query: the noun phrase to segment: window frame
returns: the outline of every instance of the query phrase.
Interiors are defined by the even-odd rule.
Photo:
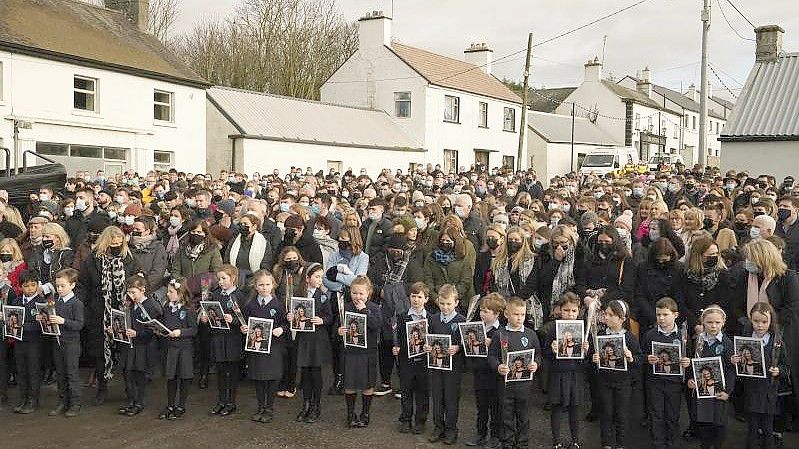
[[[73,74],[73,110],[84,113],[99,113],[99,79],[83,75]],[[91,96],[93,101],[93,109],[86,109],[77,107],[76,102],[76,95],[81,94]],[[75,86],[75,81],[79,80],[88,81],[93,83],[93,90],[82,89]]]
[[[164,171],[168,171],[169,169],[174,167],[174,160],[175,153],[172,151],[158,150],[154,150],[153,155],[153,165],[154,169]],[[157,158],[162,155],[166,155],[169,157],[169,161],[167,162],[158,161]],[[167,170],[163,170],[164,167]]]
[[[158,89],[154,89],[153,101],[153,105],[154,109],[153,119],[157,122],[164,123],[175,123],[175,96],[174,92],[167,91]],[[156,113],[155,112],[158,107],[169,107],[169,120],[164,120],[156,117]],[[169,96],[169,103],[160,102],[155,99],[158,94],[165,94]]]
[[[503,131],[507,132],[516,133],[516,117],[515,112],[516,112],[515,108],[511,107],[503,107]],[[510,113],[510,122],[511,126],[512,127],[508,128],[509,120],[508,113]]]
[[[458,167],[458,156],[459,158],[458,150],[448,149],[443,149],[443,168],[447,175],[450,171],[455,170],[457,173]]]
[[[478,127],[480,128],[489,129],[488,122],[488,102],[478,101]]]
[[[412,93],[409,91],[398,91],[393,93],[394,95],[394,112],[396,118],[412,118]],[[407,115],[400,115],[401,105],[407,103]],[[402,99],[398,97],[407,93],[407,99]]]
[[[445,95],[444,122],[451,123],[460,124],[460,97],[452,95]],[[454,100],[453,106],[454,114],[454,119],[447,116],[450,115],[450,100]]]

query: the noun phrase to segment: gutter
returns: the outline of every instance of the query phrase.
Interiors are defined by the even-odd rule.
[[[247,139],[279,142],[292,143],[298,143],[325,146],[332,146],[367,149],[375,149],[391,151],[406,152],[411,152],[422,153],[428,151],[423,148],[400,147],[379,145],[373,145],[350,143],[335,142],[282,137],[240,134],[233,134],[228,136],[231,139]]]

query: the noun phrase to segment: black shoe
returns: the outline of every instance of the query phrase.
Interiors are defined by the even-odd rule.
[[[374,395],[377,396],[383,396],[388,394],[392,392],[392,388],[390,384],[381,384],[379,387],[374,390]]]
[[[693,430],[689,428],[682,433],[682,438],[686,440],[692,440],[696,438],[696,434]]]
[[[64,403],[59,403],[55,408],[48,413],[48,416],[57,416],[64,413],[67,409],[67,408]]]
[[[18,385],[15,374],[9,374],[8,382],[8,386],[11,387],[15,387]]]
[[[70,406],[66,412],[64,414],[65,417],[70,418],[77,417],[79,414],[82,406],[76,405],[73,406]]]
[[[344,395],[344,381],[343,374],[336,374],[335,377],[334,383],[328,391],[328,395]]]
[[[143,411],[144,407],[141,405],[137,404],[132,407],[126,412],[126,416],[131,417],[135,416],[139,414]]]
[[[400,422],[399,429],[399,433],[410,433],[411,431],[411,423],[406,421],[402,421],[404,422]]]
[[[442,440],[444,436],[444,431],[439,428],[434,428],[428,440],[430,443],[434,443],[438,442]]]
[[[54,371],[50,371],[46,372],[43,378],[43,383],[46,385],[51,385],[55,382]]]
[[[260,418],[259,422],[264,423],[271,423],[273,420],[273,410],[268,408],[265,408]]]
[[[264,411],[264,409],[263,407],[259,407],[255,414],[254,413],[251,417],[251,421],[256,422],[260,422],[261,420],[262,415]]]
[[[304,422],[307,418],[311,410],[311,400],[309,399],[304,399],[302,408],[298,414],[295,419],[296,422]]]
[[[458,436],[457,432],[449,432],[444,436],[443,441],[444,445],[453,445],[457,442]]]
[[[25,415],[34,413],[37,407],[37,401],[32,400],[28,399],[18,413]]]
[[[418,422],[413,425],[412,429],[412,433],[415,435],[420,435],[424,433],[425,423],[423,422]]]
[[[576,441],[572,441],[569,447],[569,449],[581,449],[582,446],[580,442]]]
[[[236,412],[237,408],[235,404],[227,404],[220,410],[219,415],[222,416],[228,416]]]
[[[551,403],[548,401],[547,400],[543,406],[543,410],[546,411],[551,411],[552,407]]]
[[[741,413],[736,413],[734,416],[735,420],[736,420],[739,422],[746,422],[746,416],[745,416]]]
[[[17,406],[13,408],[13,412],[17,414],[20,414],[22,410],[26,403],[27,402],[23,399]]]
[[[347,418],[347,427],[350,428],[356,428],[360,427],[360,422],[359,422],[357,417],[354,413],[350,413]]]
[[[158,417],[158,419],[163,420],[167,419],[171,416],[174,416],[174,408],[172,407],[167,407],[161,411]]]
[[[221,411],[225,408],[225,404],[217,403],[209,412],[210,415],[219,415]]]
[[[358,420],[359,424],[358,428],[359,427],[366,427],[369,425],[370,419],[369,413],[361,413],[361,414]]]
[[[120,407],[118,410],[118,414],[122,415],[126,415],[130,409],[132,409],[134,406],[135,405],[131,403]]]
[[[104,404],[106,399],[107,394],[107,390],[98,390],[96,394],[95,400],[95,404],[96,406],[100,406]]]
[[[181,417],[185,414],[186,410],[184,407],[181,407],[179,406],[174,408],[174,415],[176,419]]]
[[[312,424],[318,422],[321,414],[321,408],[319,402],[312,402],[310,411],[304,420],[304,423],[308,424]]]
[[[484,449],[498,449],[501,445],[501,444],[500,440],[496,437],[492,436],[483,446]]]
[[[208,376],[206,375],[202,375],[199,379],[198,384],[198,388],[201,389],[207,389],[208,387]]]
[[[472,439],[465,442],[466,446],[472,447],[485,445],[488,441],[488,439],[487,435],[483,434],[478,434]]]
[[[585,418],[585,421],[590,422],[594,422],[597,420],[597,416],[592,411],[588,413]]]

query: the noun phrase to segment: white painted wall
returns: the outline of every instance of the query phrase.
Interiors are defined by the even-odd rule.
[[[196,173],[205,171],[205,115],[205,91],[201,89],[99,69],[89,68],[23,55],[0,52],[3,74],[3,94],[0,103],[0,138],[5,146],[13,148],[13,117],[33,122],[33,129],[20,131],[20,139],[26,141],[29,149],[34,149],[36,141],[128,148],[129,154],[125,168],[132,168],[142,173],[153,168],[153,151],[174,151],[174,165],[182,170]],[[76,74],[99,79],[97,99],[99,110],[97,114],[73,109],[73,78]],[[155,89],[174,92],[174,123],[158,124],[153,119],[153,93]],[[85,169],[85,165],[99,164],[98,160],[73,160],[65,160],[69,174]]]
[[[601,146],[575,143],[573,153],[574,168],[572,165],[572,150],[571,143],[549,143],[532,130],[528,128],[527,144],[528,160],[531,160],[539,179],[546,189],[549,185],[549,180],[556,176],[562,176],[570,172],[578,169],[579,158],[579,154],[585,154]]]
[[[799,156],[799,141],[783,141],[779,142],[724,142],[723,153],[720,167],[723,174],[728,170],[747,170],[753,177],[762,174],[769,174],[780,180],[789,175],[796,177],[799,176],[799,166],[795,162]]]
[[[321,169],[327,171],[327,161],[341,161],[343,170],[352,168],[355,173],[359,173],[361,168],[365,168],[369,175],[376,176],[384,168],[394,169],[399,168],[407,169],[409,162],[421,162],[424,158],[424,152],[410,152],[348,147],[342,146],[328,146],[311,144],[250,139],[238,139],[237,150],[236,159],[236,169],[248,173],[257,172],[269,172],[273,169],[279,169],[281,173],[287,173],[292,166],[296,166],[304,168],[310,166],[315,172]]]

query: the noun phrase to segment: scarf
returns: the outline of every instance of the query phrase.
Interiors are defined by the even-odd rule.
[[[201,243],[193,247],[189,246],[186,247],[185,253],[188,258],[193,261],[196,261],[199,256],[203,251],[205,246],[205,242],[201,242]]]
[[[101,270],[100,275],[100,281],[101,293],[104,303],[105,311],[103,320],[105,329],[112,326],[112,309],[120,309],[124,299],[125,291],[125,271],[122,256],[110,257],[106,255],[98,256]],[[112,337],[105,335],[103,347],[104,363],[104,377],[109,380],[113,377],[113,369],[114,363],[111,348],[113,341]]]
[[[757,274],[749,273],[747,287],[747,314],[755,304],[759,302],[764,302],[768,303],[769,299],[766,292],[767,287],[770,285],[771,279],[764,279],[759,288],[758,287],[759,280]]]
[[[248,259],[250,271],[254,273],[259,270],[267,249],[268,244],[265,237],[259,232],[255,232],[250,242],[250,246],[248,255]],[[231,245],[229,253],[229,263],[235,266],[237,261],[238,255],[241,250],[242,239],[246,238],[240,234],[233,242]]]
[[[508,258],[505,263],[492,270],[492,274],[494,278],[494,284],[504,296],[515,296],[520,289],[513,285],[511,274],[512,264],[510,258]],[[524,258],[518,268],[518,272],[523,284],[524,283],[534,267],[534,257]]]
[[[560,295],[567,291],[573,286],[575,285],[574,269],[575,257],[575,248],[570,247],[567,251],[565,256],[558,268],[553,281],[551,298],[550,299],[551,310],[554,310],[554,305],[559,299]]]
[[[37,247],[35,246],[40,246],[42,242],[42,235],[41,235],[37,237],[30,236],[30,242],[32,246]]]
[[[383,274],[384,284],[396,284],[401,283],[409,261],[410,251],[404,251],[402,259],[397,262],[391,261],[386,253],[386,263],[388,270]]]
[[[700,285],[704,292],[714,289],[718,282],[720,274],[720,270],[714,268],[701,274],[697,274],[690,270],[687,271],[687,276],[689,280],[695,284]]]
[[[446,252],[439,248],[432,251],[431,255],[433,256],[434,261],[444,266],[448,266],[452,262],[455,260],[455,255],[453,251],[448,251]]]
[[[142,253],[148,252],[148,248],[155,238],[154,234],[147,236],[131,236],[130,241],[130,245],[132,250],[137,252]]]
[[[178,253],[180,244],[179,243],[179,239],[177,233],[182,227],[174,227],[170,226],[166,229],[170,237],[167,243],[166,248],[167,253],[170,257],[174,257]]]

